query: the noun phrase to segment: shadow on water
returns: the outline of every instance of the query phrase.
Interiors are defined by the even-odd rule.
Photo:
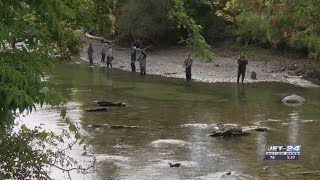
[[[209,84],[198,82],[186,85],[183,79],[168,78],[151,75],[143,76],[135,73],[101,67],[88,68],[85,64],[59,65],[55,68],[55,76],[50,80],[58,84],[55,88],[60,90],[69,100],[81,104],[80,110],[96,107],[91,101],[104,100],[129,103],[130,107],[124,108],[110,108],[108,112],[83,113],[79,118],[84,130],[88,132],[87,139],[98,159],[97,173],[100,179],[287,179],[291,177],[291,172],[312,171],[319,169],[320,149],[320,144],[316,143],[320,138],[318,130],[320,126],[320,94],[318,89],[306,89],[283,83],[265,83],[245,84],[223,83]],[[253,132],[250,136],[228,139],[218,139],[206,136],[213,130],[211,125],[219,122],[246,125],[258,124],[271,128],[268,132]],[[265,161],[263,159],[265,145],[280,145],[292,143],[301,144],[303,150],[300,160],[275,162]],[[303,96],[307,101],[302,107],[288,107],[282,104],[282,98],[293,93]],[[100,124],[138,126],[138,128],[111,129],[107,128],[96,129],[86,127],[92,124]],[[168,162],[181,162],[181,166],[177,168],[170,168]],[[300,179],[317,179],[317,175],[311,175]],[[230,177],[223,174],[228,171],[232,171]]]

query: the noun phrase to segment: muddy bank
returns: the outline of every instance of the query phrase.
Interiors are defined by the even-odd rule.
[[[306,87],[319,87],[309,81],[303,79],[303,76],[296,76],[296,70],[289,69],[291,66],[295,66],[296,61],[284,58],[280,60],[276,58],[266,59],[268,58],[260,58],[256,56],[249,57],[249,63],[247,66],[245,81],[250,83],[254,82],[269,81],[284,82]],[[221,49],[215,49],[216,59],[212,62],[204,62],[194,61],[192,68],[192,79],[196,81],[209,82],[209,83],[216,82],[236,82],[237,70],[237,61],[238,55],[233,52],[222,51]],[[161,75],[162,76],[180,78],[185,78],[185,70],[183,66],[184,59],[185,59],[188,52],[190,52],[187,48],[175,47],[175,48],[154,50],[152,51],[148,51],[147,64],[147,74]],[[129,71],[131,71],[130,60],[130,49],[121,48],[120,50],[114,50],[114,54],[113,67]],[[103,65],[100,61],[100,51],[102,43],[98,41],[90,40],[94,47],[94,64]],[[257,74],[257,79],[255,80],[250,79],[250,75],[254,70]],[[81,59],[88,61],[86,50],[81,55]],[[136,63],[137,71],[139,73],[139,62]]]

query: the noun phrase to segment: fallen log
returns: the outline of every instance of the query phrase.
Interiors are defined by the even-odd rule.
[[[242,129],[240,128],[228,128],[226,129],[219,130],[221,129],[219,129],[215,131],[210,134],[209,135],[209,136],[216,137],[226,137],[243,136],[250,135],[250,133],[246,131],[242,131]]]
[[[104,108],[97,108],[84,110],[87,112],[99,112],[108,111],[108,108],[106,107],[102,107]]]
[[[263,132],[268,131],[268,128],[262,127],[257,127],[259,128],[254,128],[255,131],[259,132]]]
[[[103,101],[94,101],[93,103],[100,105],[98,106],[109,107],[127,107],[127,104],[121,102],[117,102]]]
[[[109,127],[112,129],[118,129],[131,128],[138,128],[138,126],[133,126],[119,125],[110,125]]]
[[[176,72],[171,72],[173,73],[168,72],[163,74],[168,75],[173,75],[178,73]]]
[[[138,51],[145,51],[153,46],[151,45],[148,46],[144,48],[137,48]],[[131,48],[117,47],[117,48],[114,49],[118,50],[131,50]]]
[[[101,41],[106,42],[110,44],[113,44],[115,41],[104,39],[106,38],[91,35],[87,32],[86,31],[85,35],[87,38]]]
[[[132,48],[122,48],[118,47],[120,48],[114,48],[117,50],[130,50]]]
[[[99,128],[104,127],[109,125],[107,124],[92,124],[94,125],[89,125],[86,127],[91,128]]]
[[[295,172],[290,174],[295,175],[303,175],[304,176],[309,175],[320,174],[320,171],[306,171],[304,172]]]
[[[254,131],[261,132],[265,132],[269,130],[267,127],[253,126],[245,126],[241,127],[243,129],[241,130],[247,131],[256,130]]]

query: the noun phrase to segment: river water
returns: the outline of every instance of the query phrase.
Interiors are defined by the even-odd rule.
[[[194,82],[190,85],[185,85],[184,80],[150,75],[142,77],[138,74],[99,66],[89,69],[86,63],[73,63],[71,64],[56,65],[53,75],[49,80],[55,84],[54,88],[62,93],[70,102],[68,106],[71,118],[81,126],[83,134],[91,148],[91,153],[98,157],[94,173],[85,175],[73,173],[76,179],[168,179],[290,179],[320,179],[319,173],[301,175],[297,173],[302,172],[318,171],[320,167],[320,132],[320,89],[308,89],[282,83],[263,83],[238,85],[233,83],[216,83],[210,84],[198,82]],[[226,123],[248,125],[260,124],[271,129],[267,132],[253,132],[249,136],[226,139],[214,138],[207,135],[211,132],[213,123]],[[302,144],[301,159],[293,161],[263,161],[265,145],[283,145],[286,144]],[[24,118],[25,123],[42,123],[49,129],[56,131],[65,128],[58,119],[58,114],[57,110],[46,107]],[[91,101],[105,100],[128,103],[129,107],[121,108],[110,108],[108,112],[87,112],[83,110],[97,107]],[[283,96],[295,94],[305,97],[306,101],[304,105],[297,107],[288,107],[281,103]],[[135,128],[116,129],[104,128],[97,129],[88,127],[93,124],[99,124],[139,126]],[[181,167],[169,167],[170,162],[181,162]],[[64,176],[56,172],[52,175],[58,179],[64,179]],[[80,161],[86,161],[89,157],[77,156]],[[74,150],[73,154],[77,154],[78,150]],[[224,174],[231,171],[230,176]]]

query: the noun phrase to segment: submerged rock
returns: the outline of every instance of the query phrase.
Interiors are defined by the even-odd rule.
[[[110,107],[127,107],[127,104],[121,102],[117,102],[103,101],[96,101],[92,102],[95,103],[99,105],[99,106]]]
[[[95,112],[108,111],[108,108],[106,107],[102,108],[97,108],[84,110],[87,112]]]
[[[293,95],[287,96],[282,99],[282,102],[285,104],[289,106],[297,106],[302,105],[305,101],[305,99],[304,98],[294,94]]]

